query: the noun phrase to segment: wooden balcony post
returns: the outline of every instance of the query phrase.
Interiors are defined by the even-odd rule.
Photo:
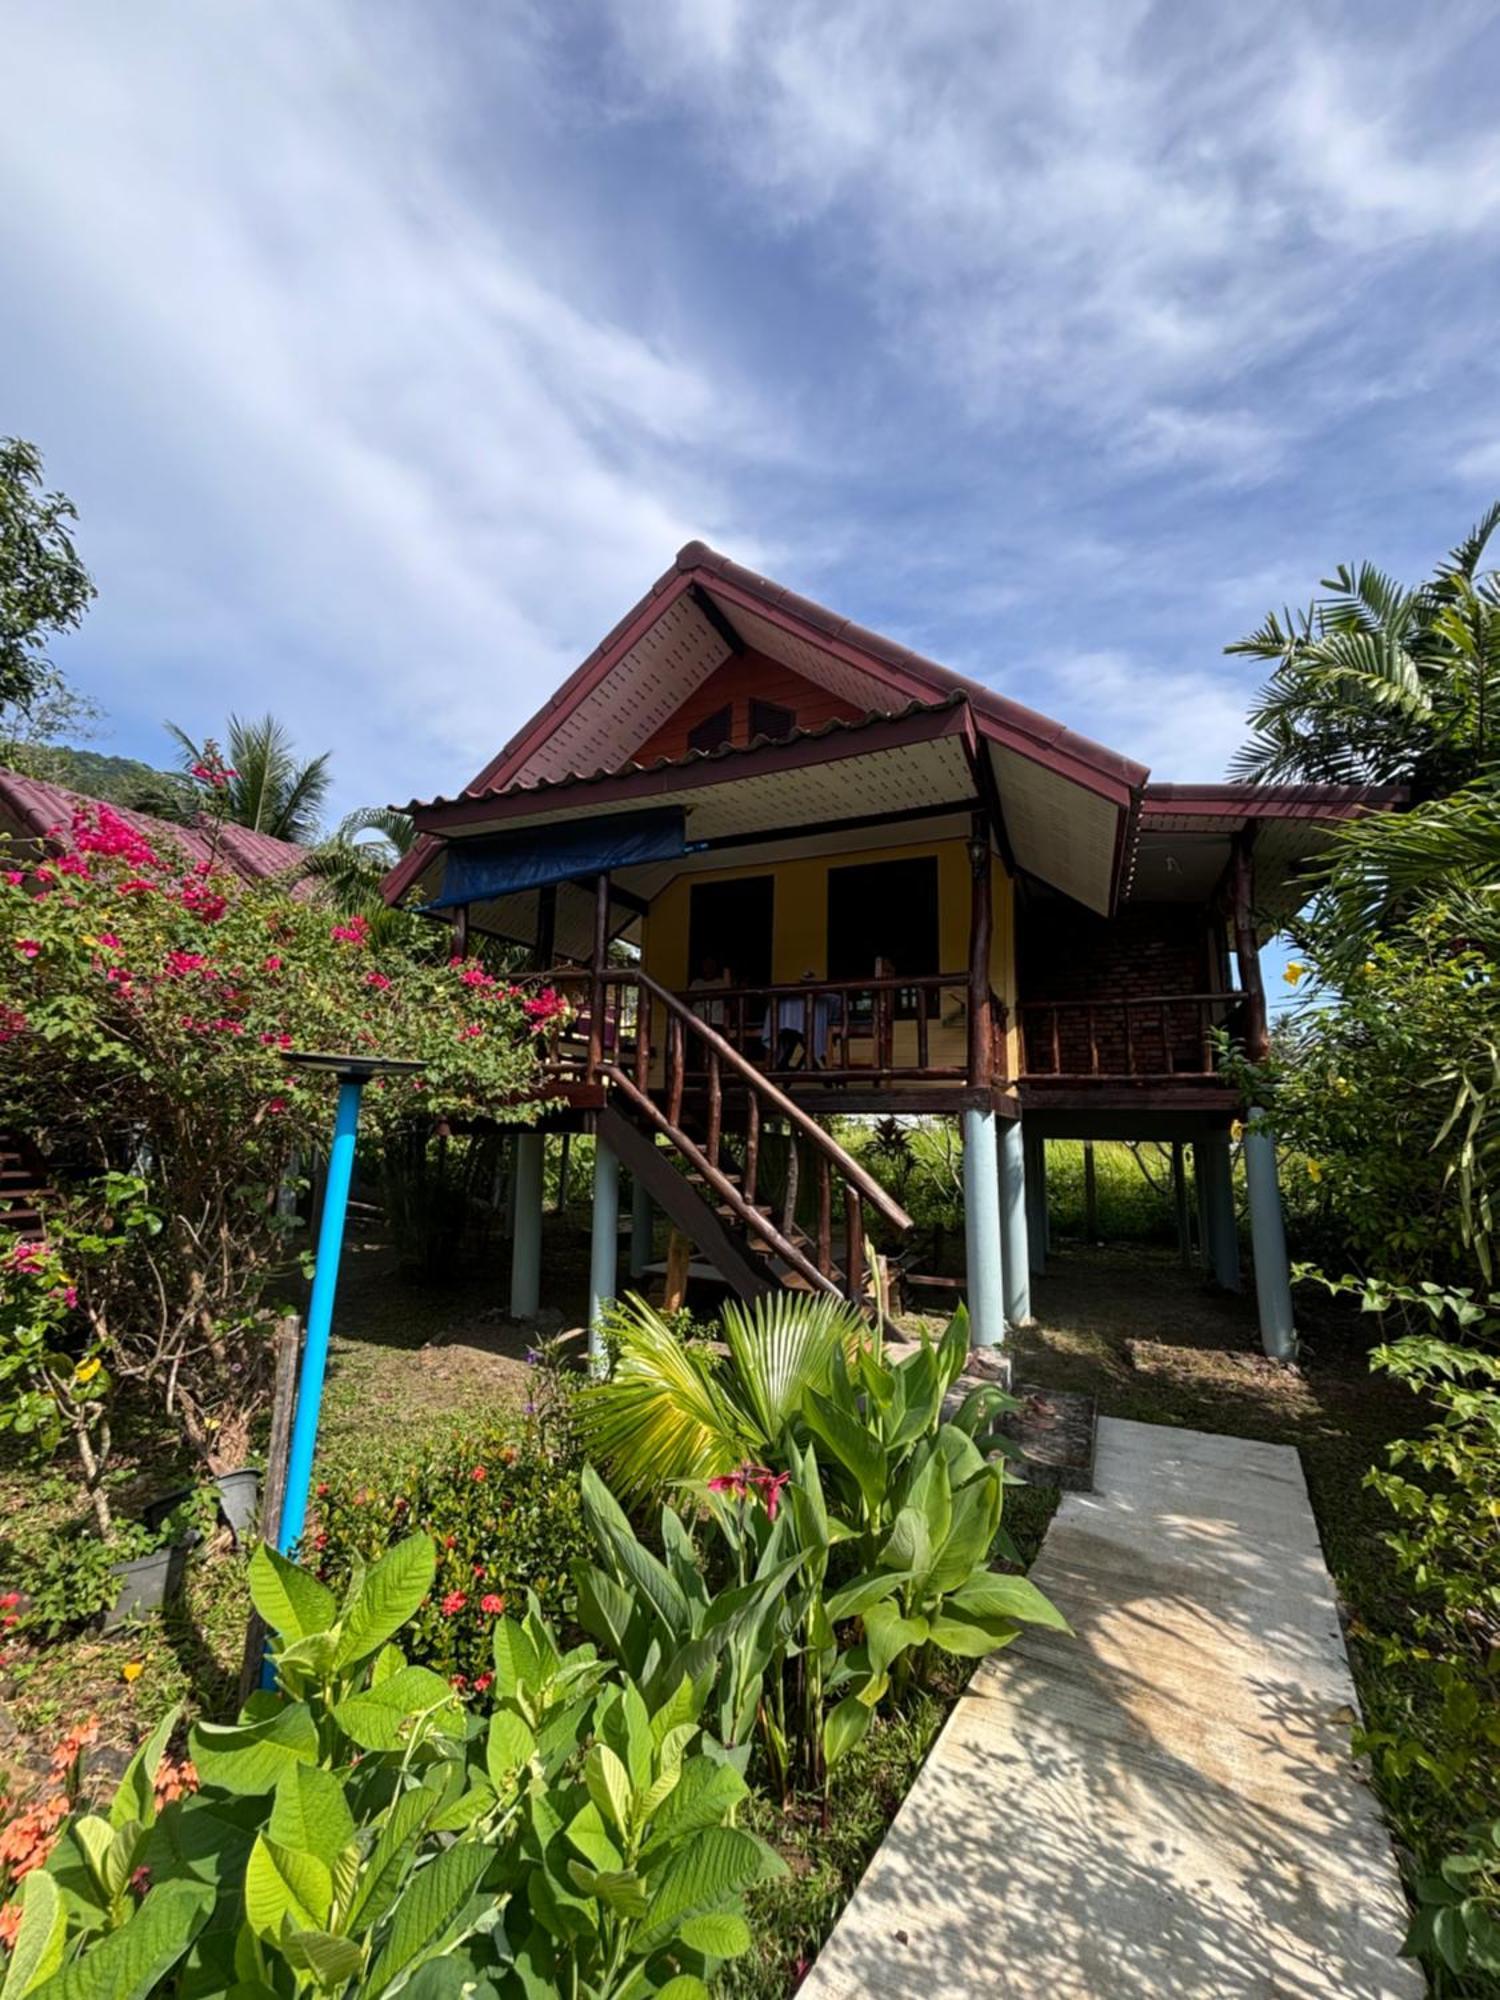
[[[606,999],[605,973],[608,952],[609,898],[609,874],[602,871],[596,879],[595,912],[590,992],[590,1020],[588,1054],[588,1074],[590,1082],[596,1080],[604,1049],[604,1018]]]
[[[536,935],[533,957],[533,970],[546,972],[551,966],[555,956],[557,886],[549,883],[538,889],[538,901]]]
[[[1252,1062],[1263,1062],[1269,1050],[1267,1011],[1259,958],[1259,946],[1254,923],[1254,872],[1252,851],[1249,836],[1236,836],[1233,866],[1233,916],[1236,954],[1242,987],[1246,1000],[1245,1051]]]
[[[968,1082],[971,1088],[987,1088],[992,1080],[992,1037],[990,967],[993,916],[989,840],[982,821],[976,816],[969,846],[971,866],[971,916],[968,979]]]
[[[469,905],[461,904],[455,909],[452,920],[453,934],[453,957],[461,959],[467,957],[469,946]]]

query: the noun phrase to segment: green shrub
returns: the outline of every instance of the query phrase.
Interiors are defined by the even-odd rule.
[[[1172,1243],[1177,1239],[1171,1177],[1171,1147],[1153,1142],[1133,1147],[1120,1142],[1103,1141],[1094,1143],[1097,1230],[1099,1241],[1112,1242]],[[1078,1239],[1087,1236],[1084,1147],[1080,1141],[1052,1140],[1046,1147],[1046,1178],[1051,1224],[1057,1235]]]
[[[502,1610],[517,1611],[532,1590],[549,1617],[570,1625],[577,1601],[570,1568],[589,1546],[582,1519],[578,1488],[579,1457],[567,1408],[540,1369],[537,1388],[551,1405],[463,1433],[383,1479],[320,1482],[316,1492],[317,1526],[309,1548],[321,1579],[342,1586],[357,1561],[371,1561],[415,1528],[434,1537],[439,1565],[432,1595],[413,1616],[405,1641],[410,1657],[465,1688],[483,1693],[489,1684],[491,1635]]]

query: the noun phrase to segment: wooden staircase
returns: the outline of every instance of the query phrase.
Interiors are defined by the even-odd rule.
[[[865,1245],[867,1215],[877,1214],[899,1235],[912,1229],[911,1218],[866,1169],[723,1035],[671,992],[635,968],[610,968],[601,973],[545,974],[546,983],[584,985],[573,1022],[551,1047],[552,1074],[601,1086],[606,1100],[595,1116],[595,1131],[646,1188],[653,1200],[740,1296],[751,1299],[778,1286],[839,1296],[869,1306]],[[761,1188],[761,1141],[770,1130],[784,1133],[798,1184],[810,1169],[815,1218],[809,1230],[798,1223],[796,1200],[768,1203]]]
[[[22,1134],[0,1129],[0,1231],[13,1232],[24,1238],[40,1238],[44,1232],[43,1209],[48,1190],[45,1166],[35,1148]]]

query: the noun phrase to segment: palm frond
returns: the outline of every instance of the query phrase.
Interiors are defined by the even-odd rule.
[[[1500,500],[1496,500],[1486,511],[1467,536],[1451,551],[1445,568],[1447,572],[1467,578],[1473,578],[1488,542],[1500,523]]]
[[[864,1318],[843,1299],[828,1295],[810,1297],[779,1290],[748,1305],[733,1300],[722,1310],[721,1321],[732,1360],[737,1388],[767,1443],[776,1440],[800,1407],[808,1386],[826,1391],[836,1351],[850,1356],[869,1335]]]

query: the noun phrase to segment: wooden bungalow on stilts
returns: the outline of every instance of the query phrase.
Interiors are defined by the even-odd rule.
[[[693,544],[545,705],[459,795],[410,804],[421,838],[387,880],[386,895],[451,921],[460,953],[480,931],[520,944],[575,1011],[548,1049],[549,1126],[596,1136],[590,1324],[616,1288],[620,1165],[632,1176],[636,1269],[654,1205],[741,1296],[788,1284],[869,1302],[864,1233],[872,1214],[900,1233],[910,1218],[829,1129],[854,1114],[954,1117],[962,1125],[967,1294],[976,1344],[994,1345],[1030,1315],[1030,1275],[1046,1264],[1045,1145],[1049,1138],[1162,1140],[1193,1148],[1204,1251],[1220,1285],[1239,1286],[1230,1132],[1242,1120],[1262,1339],[1269,1354],[1290,1354],[1295,1340],[1274,1150],[1219,1069],[1217,1029],[1262,1053],[1267,1035],[1257,939],[1298,907],[1300,873],[1339,822],[1385,801],[1351,788],[1150,785],[1145,767]],[[541,1133],[523,1128],[516,1143],[511,1310],[537,1310],[543,1169]],[[766,1200],[766,1137],[781,1134],[803,1198]],[[1177,1211],[1188,1210],[1179,1149]]]

